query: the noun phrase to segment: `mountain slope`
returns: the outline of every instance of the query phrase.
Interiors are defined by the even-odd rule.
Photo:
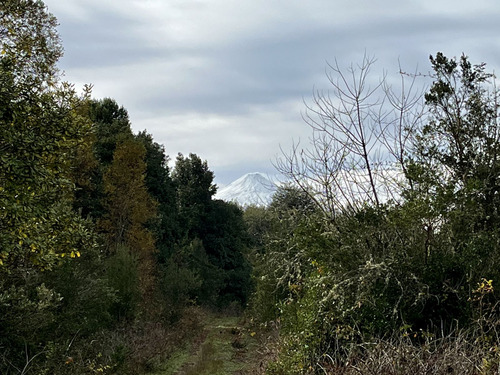
[[[244,207],[251,205],[265,206],[269,204],[276,189],[276,185],[272,180],[261,173],[255,172],[257,173],[249,173],[241,177],[227,186],[223,188],[216,194],[215,198],[230,202],[234,202]]]

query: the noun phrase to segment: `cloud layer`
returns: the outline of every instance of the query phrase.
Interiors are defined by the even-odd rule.
[[[226,184],[247,172],[258,171],[273,173],[272,161],[280,151],[280,145],[286,149],[294,138],[308,138],[308,130],[301,120],[303,101],[311,96],[313,88],[328,89],[325,73],[327,62],[337,59],[341,66],[359,62],[365,52],[378,58],[378,63],[373,71],[374,79],[383,74],[396,75],[399,63],[412,72],[417,66],[424,72],[429,70],[428,55],[441,51],[450,56],[458,56],[465,52],[473,62],[487,62],[491,70],[500,65],[500,45],[498,20],[500,15],[500,3],[489,0],[459,3],[446,0],[416,0],[412,1],[374,0],[349,1],[303,0],[120,0],[45,0],[49,10],[58,18],[65,51],[61,66],[66,73],[66,79],[77,84],[93,83],[95,97],[112,97],[128,110],[135,130],[147,129],[173,158],[179,151],[186,154],[192,152],[207,160],[219,183]]]

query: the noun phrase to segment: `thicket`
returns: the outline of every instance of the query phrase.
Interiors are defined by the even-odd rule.
[[[216,187],[206,161],[193,154],[177,157],[175,168],[171,172],[165,150],[145,131],[134,135],[126,110],[111,99],[91,99],[91,87],[85,87],[82,95],[77,94],[71,84],[61,81],[56,64],[63,50],[56,30],[57,22],[40,0],[6,0],[0,7],[0,374],[50,374],[135,373],[154,368],[197,324],[196,316],[182,314],[185,308],[196,303],[219,308],[230,303],[244,304],[250,291],[250,267],[245,255],[248,239],[241,209],[234,205],[213,199]]]
[[[497,282],[500,278],[500,222],[499,209],[500,147],[498,95],[493,76],[486,72],[484,64],[472,65],[466,55],[453,60],[438,53],[430,58],[433,71],[429,76],[401,72],[401,90],[396,90],[384,79],[374,82],[369,75],[374,61],[367,58],[358,66],[343,70],[336,64],[330,66],[331,91],[315,93],[304,117],[312,132],[308,148],[297,145],[277,162],[278,169],[294,182],[289,186],[281,188],[268,209],[250,209],[245,213],[254,241],[255,276],[257,287],[252,303],[253,314],[263,322],[278,322],[281,336],[278,360],[269,367],[270,374],[381,373],[393,374],[420,373],[497,373],[500,367],[498,325],[499,319]],[[431,81],[428,90],[416,91],[417,80]]]

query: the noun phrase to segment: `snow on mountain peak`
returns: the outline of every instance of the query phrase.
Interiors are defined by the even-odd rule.
[[[243,207],[246,207],[251,205],[264,206],[268,205],[271,201],[273,195],[276,190],[276,185],[270,178],[263,174],[258,172],[254,172],[246,174],[220,190],[215,196],[216,199],[220,199],[225,201],[234,202]]]

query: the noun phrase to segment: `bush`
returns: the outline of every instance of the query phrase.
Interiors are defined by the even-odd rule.
[[[111,310],[114,317],[118,319],[130,318],[135,315],[140,296],[138,272],[137,265],[137,256],[126,246],[121,244],[116,246],[116,250],[114,254],[107,259],[107,277],[110,285],[116,292],[117,299],[112,305]]]
[[[179,264],[172,259],[171,259],[166,266],[163,272],[164,275],[162,279],[162,289],[164,293],[168,320],[175,321],[181,317],[184,308],[188,306],[190,301],[194,299],[202,284],[200,277],[187,267]]]

